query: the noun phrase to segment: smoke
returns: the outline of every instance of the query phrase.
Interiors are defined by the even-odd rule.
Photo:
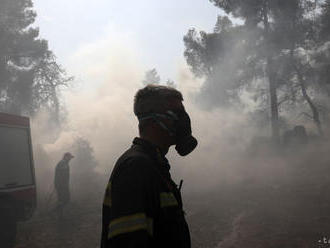
[[[129,50],[129,46],[122,40],[116,40],[110,35],[105,39],[92,44],[88,44],[78,49],[71,58],[69,63],[70,73],[77,76],[80,88],[63,94],[67,109],[67,120],[56,140],[44,145],[44,149],[49,153],[62,153],[70,148],[74,140],[78,137],[82,137],[89,141],[94,149],[95,155],[101,166],[105,167],[109,167],[114,157],[120,153],[128,142],[130,136],[136,135],[136,131],[133,127],[137,124],[134,118],[131,114],[133,106],[132,101],[135,91],[138,89],[142,76],[138,61],[135,58],[134,52]],[[40,128],[40,124],[45,120],[44,113],[42,113],[33,121],[40,132],[34,134],[34,140],[38,142],[43,135],[44,129]]]
[[[138,49],[132,47],[132,42],[129,35],[123,35],[111,31],[104,39],[78,48],[71,58],[69,63],[70,73],[76,76],[80,85],[76,90],[65,92],[64,97],[67,108],[67,121],[63,124],[63,128],[59,133],[48,129],[47,114],[42,112],[33,120],[33,140],[36,145],[36,162],[37,172],[47,170],[51,176],[56,164],[61,158],[63,153],[70,150],[75,142],[81,138],[88,141],[93,150],[93,154],[99,165],[92,169],[101,177],[107,178],[116,160],[130,145],[133,137],[137,136],[137,121],[133,113],[133,101],[135,92],[142,87],[142,80],[145,70],[139,59]],[[241,164],[242,159],[240,155],[244,153],[251,139],[256,133],[261,134],[261,130],[256,130],[250,123],[248,112],[230,108],[200,108],[199,101],[200,90],[204,87],[203,79],[195,79],[185,62],[177,62],[178,66],[176,81],[184,96],[184,104],[192,120],[193,134],[199,139],[199,146],[191,155],[181,158],[172,149],[168,156],[172,165],[172,175],[176,181],[185,179],[185,190],[191,192],[209,189],[221,184],[237,182],[241,176],[241,172],[237,172],[235,166]],[[38,162],[43,159],[46,154],[50,158],[45,162]],[[79,170],[78,164],[75,169]]]
[[[203,87],[203,80],[195,79],[186,64],[178,62],[178,71],[176,81],[184,96],[184,104],[191,117],[193,133],[199,141],[199,146],[191,155],[181,158],[171,149],[168,156],[174,181],[184,180],[183,193],[187,195],[188,218],[191,223],[200,223],[208,210],[212,217],[210,221],[216,227],[212,232],[219,247],[228,247],[239,239],[238,232],[249,232],[251,224],[256,225],[255,213],[276,203],[277,198],[267,201],[267,195],[280,191],[295,178],[296,167],[289,167],[290,164],[298,165],[307,161],[311,162],[312,153],[317,149],[307,149],[303,156],[298,159],[279,156],[266,139],[260,138],[253,143],[253,137],[267,135],[266,130],[259,129],[254,126],[248,110],[229,108],[200,108],[198,95]],[[56,164],[67,150],[77,156],[72,162],[74,194],[84,196],[84,199],[97,195],[97,204],[101,205],[101,200],[106,181],[116,160],[130,145],[132,140],[137,134],[137,121],[133,113],[133,101],[135,92],[142,87],[142,79],[146,68],[142,65],[138,49],[133,46],[131,36],[113,32],[103,39],[78,48],[71,58],[69,63],[70,73],[76,76],[81,85],[78,89],[63,93],[67,109],[67,118],[61,131],[49,130],[47,122],[47,113],[41,112],[33,121],[32,127],[37,180],[42,197],[46,198],[51,191],[53,172]],[[225,218],[229,222],[225,225],[229,230],[226,234],[219,231],[220,225]],[[250,102],[252,97],[247,92],[243,97],[243,101]],[[203,232],[198,228],[192,228],[193,235]],[[305,173],[298,182],[302,183],[307,178]],[[311,184],[320,177],[315,176],[310,180]],[[82,168],[87,168],[85,175],[81,175]],[[252,235],[258,232],[261,226],[257,226]],[[223,237],[228,237],[223,243],[219,243]],[[203,97],[209,97],[203,90]],[[202,195],[202,202],[197,198]],[[264,207],[258,208],[258,203]],[[208,233],[211,230],[205,227]],[[214,98],[214,92],[210,96]],[[244,239],[248,236],[244,234]]]
[[[71,58],[69,63],[70,73],[77,77],[80,87],[69,92],[65,92],[64,97],[67,108],[67,120],[59,134],[50,135],[51,131],[47,129],[47,113],[40,113],[33,121],[33,142],[45,153],[51,158],[48,163],[51,171],[64,152],[69,151],[77,138],[82,138],[88,141],[93,149],[93,153],[99,165],[94,169],[102,176],[108,176],[116,160],[124,150],[130,146],[133,137],[137,136],[137,121],[133,113],[133,103],[134,95],[139,88],[143,87],[142,80],[145,69],[139,60],[138,50],[133,47],[129,35],[121,35],[115,32],[111,32],[103,39],[91,44],[87,44],[77,49]],[[214,109],[207,111],[199,108],[196,98],[203,81],[195,79],[183,61],[178,67],[177,79],[178,87],[184,94],[184,103],[191,116],[194,135],[200,139],[198,149],[190,156],[181,159],[172,151],[169,156],[173,163],[172,169],[175,178],[185,177],[192,187],[208,187],[217,183],[220,179],[214,176],[206,183],[197,179],[215,173],[225,178],[226,162],[228,152],[242,150],[253,133],[247,122],[247,116],[241,113],[236,115],[232,110]]]

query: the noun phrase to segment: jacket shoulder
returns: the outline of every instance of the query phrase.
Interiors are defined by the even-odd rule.
[[[58,163],[56,167],[57,170],[67,169],[68,168],[68,164],[64,161],[62,160],[59,162]]]
[[[131,174],[138,173],[139,175],[146,176],[150,175],[151,172],[152,174],[152,170],[151,165],[152,167],[154,162],[152,159],[148,154],[142,151],[140,151],[136,149],[130,148],[123,154],[120,157],[117,161],[113,169],[111,176],[111,180],[112,180],[120,175],[127,174]]]

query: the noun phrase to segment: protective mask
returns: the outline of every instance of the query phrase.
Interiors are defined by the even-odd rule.
[[[176,144],[175,148],[179,155],[185,156],[192,152],[196,147],[198,143],[196,139],[192,135],[191,127],[191,123],[189,115],[184,110],[175,112],[171,111],[167,111],[165,114],[153,113],[149,113],[145,115],[142,115],[138,117],[140,121],[147,119],[153,119],[164,129],[169,133],[169,135],[175,137],[175,144]],[[165,118],[174,121],[174,127],[168,127],[160,118]]]
[[[175,132],[176,144],[175,148],[179,155],[184,156],[185,156],[192,152],[196,147],[198,143],[195,137],[192,136],[191,123],[189,115],[185,111],[181,111],[176,113],[178,119],[176,122]]]

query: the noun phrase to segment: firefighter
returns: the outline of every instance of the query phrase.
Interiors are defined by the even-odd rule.
[[[62,160],[58,163],[55,169],[55,171],[54,184],[57,195],[57,200],[58,200],[56,208],[56,212],[59,218],[62,219],[63,215],[63,210],[65,206],[69,203],[70,199],[69,180],[70,182],[70,169],[69,164],[70,160],[75,157],[69,152],[66,152],[63,156]]]
[[[165,156],[170,146],[175,145],[176,150],[181,156],[185,156],[194,150],[197,145],[197,141],[192,135],[190,119],[182,103],[183,99],[182,94],[174,88],[156,85],[148,85],[136,93],[134,101],[134,112],[139,121],[139,137],[134,139],[132,145],[117,161],[112,171],[106,190],[103,203],[101,248],[117,248],[121,247],[130,248],[148,248],[155,247],[160,248],[165,247],[190,248],[190,236],[183,209],[180,188],[173,181],[169,172],[170,166]]]

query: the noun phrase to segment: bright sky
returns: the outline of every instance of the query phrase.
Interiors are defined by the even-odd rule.
[[[208,31],[212,30],[216,21],[217,15],[221,13],[219,9],[215,7],[207,0],[141,0],[137,1],[99,0],[34,0],[34,5],[38,15],[37,24],[40,28],[41,36],[49,41],[50,48],[54,51],[58,58],[59,62],[67,67],[69,58],[82,46],[102,40],[106,35],[107,31],[110,27],[118,32],[129,35],[134,43],[134,47],[139,49],[143,66],[146,70],[156,67],[164,82],[168,78],[175,78],[176,68],[179,62],[183,60],[183,54],[184,50],[183,37],[187,32],[189,28],[195,27],[195,28]]]

